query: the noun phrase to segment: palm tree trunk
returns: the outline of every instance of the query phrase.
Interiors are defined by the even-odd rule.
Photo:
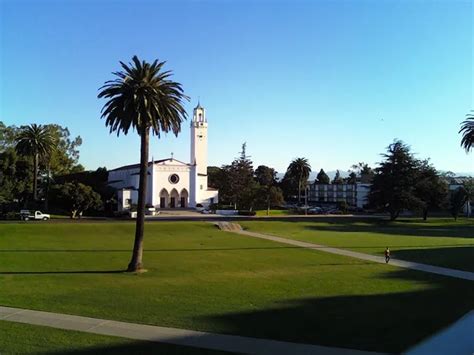
[[[137,214],[136,228],[134,246],[132,257],[127,269],[128,272],[132,272],[139,271],[142,267],[143,244],[144,226],[144,220],[146,199],[147,185],[148,158],[149,152],[149,128],[145,126],[140,133],[141,141],[140,169]]]
[[[301,202],[301,176],[298,182],[298,203],[300,204]]]
[[[39,161],[38,163],[39,158],[37,153],[35,153],[34,156],[34,167],[33,186],[33,197],[34,201],[37,201],[37,187],[38,171],[38,167]]]

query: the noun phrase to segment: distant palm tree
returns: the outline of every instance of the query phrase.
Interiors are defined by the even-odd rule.
[[[162,70],[165,63],[155,60],[152,64],[139,60],[136,55],[128,65],[120,62],[123,71],[112,73],[118,78],[106,82],[99,90],[98,98],[104,98],[108,99],[103,108],[101,118],[106,118],[106,126],[110,126],[110,132],[116,132],[118,137],[121,132],[126,135],[130,128],[137,131],[141,139],[140,150],[140,171],[136,228],[134,246],[131,260],[126,271],[133,272],[142,269],[143,240],[144,226],[144,217],[146,198],[147,173],[149,150],[149,135],[150,131],[159,138],[161,132],[167,132],[171,131],[177,136],[181,129],[181,123],[188,117],[181,101],[189,99],[184,95],[182,85],[169,79],[173,72]]]
[[[301,203],[301,189],[306,186],[311,170],[311,166],[306,158],[297,158],[292,161],[288,167],[287,171],[290,176],[298,181],[298,202]]]
[[[461,128],[458,133],[462,134],[461,146],[468,152],[474,147],[474,114],[472,113],[471,113],[466,115],[466,120],[462,122],[462,124]]]
[[[56,142],[48,127],[35,124],[21,127],[19,133],[15,139],[16,143],[16,150],[18,154],[32,157],[34,165],[33,184],[33,197],[35,201],[38,199],[37,190],[38,186],[37,182],[38,178],[38,173],[40,160],[43,160],[49,157],[55,148]]]

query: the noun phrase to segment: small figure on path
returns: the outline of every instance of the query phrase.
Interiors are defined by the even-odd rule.
[[[385,259],[386,263],[388,263],[390,259],[390,249],[387,247],[384,253],[385,255]]]

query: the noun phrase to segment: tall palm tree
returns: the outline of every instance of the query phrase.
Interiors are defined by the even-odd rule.
[[[140,167],[137,217],[134,246],[131,260],[126,271],[132,272],[142,270],[143,239],[144,227],[144,216],[147,186],[147,176],[149,149],[149,135],[150,131],[159,138],[161,133],[171,131],[177,136],[181,129],[181,124],[187,117],[182,101],[190,99],[183,92],[181,84],[170,80],[172,71],[163,71],[164,62],[155,61],[151,63],[139,60],[136,55],[128,65],[120,62],[123,71],[114,72],[116,79],[107,81],[99,90],[98,98],[104,98],[108,99],[103,108],[101,117],[106,119],[106,126],[110,127],[110,132],[116,132],[118,137],[121,132],[126,135],[130,128],[137,131],[141,139],[140,148]]]
[[[474,113],[471,113],[466,115],[466,120],[462,122],[462,124],[461,128],[458,133],[462,134],[461,146],[465,149],[467,153],[474,147]]]
[[[292,161],[288,167],[287,171],[290,176],[298,181],[298,202],[301,203],[301,189],[306,186],[311,170],[311,166],[306,158],[297,158]]]
[[[33,197],[36,202],[37,199],[37,185],[39,165],[40,161],[48,158],[55,148],[56,143],[54,138],[47,126],[45,126],[34,124],[30,124],[32,125],[20,127],[20,131],[15,140],[16,142],[16,150],[18,154],[33,157],[34,168],[33,181]]]

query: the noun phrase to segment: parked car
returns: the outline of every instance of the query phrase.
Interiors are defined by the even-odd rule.
[[[48,220],[51,218],[49,214],[44,214],[40,211],[34,211],[34,213],[28,210],[21,210],[20,213],[20,219],[21,219],[26,221],[31,219],[34,220]]]
[[[197,212],[201,212],[204,211],[205,208],[204,207],[202,204],[198,203],[195,208]]]
[[[308,209],[308,214],[323,214],[324,212],[322,208],[320,207],[311,207],[313,208]]]

